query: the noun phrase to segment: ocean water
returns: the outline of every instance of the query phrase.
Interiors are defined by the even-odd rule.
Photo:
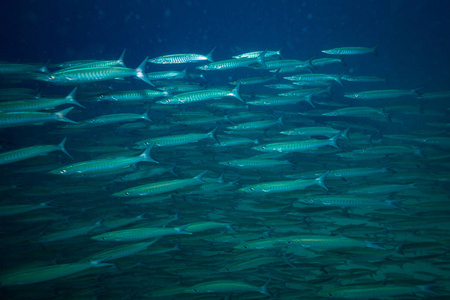
[[[389,299],[448,299],[450,267],[449,246],[449,107],[450,25],[447,1],[137,1],[19,1],[3,4],[0,55],[0,201],[1,239],[0,298],[5,299],[320,299],[324,298]],[[278,51],[282,54],[251,62],[246,67],[224,70],[200,70],[211,61],[169,64],[145,63],[153,87],[132,74],[60,84],[51,80],[65,61],[116,61],[125,49],[124,64],[134,70],[145,60],[172,54],[211,54],[216,63],[250,51]],[[49,120],[10,125],[4,119],[24,109],[6,110],[6,104],[64,98],[76,87],[75,98],[83,107],[68,103],[40,110]],[[199,93],[217,89],[223,96],[177,105],[163,104],[193,90]],[[310,89],[309,98],[298,96],[292,104],[255,105],[296,89]],[[328,74],[317,86],[295,86],[286,76]],[[41,145],[58,145],[65,139],[63,152],[60,147],[32,149],[31,157],[14,162],[6,161],[18,150]],[[308,67],[288,72],[267,67],[271,62],[294,59]],[[120,92],[150,90],[166,94],[134,100],[120,98]],[[152,72],[185,71],[191,76],[167,80],[151,79]],[[321,51],[344,47],[364,47],[365,54],[331,55]],[[65,117],[79,124],[55,121],[55,113],[74,106]],[[289,135],[285,132],[314,127],[322,133]],[[5,71],[13,65],[31,65],[34,70]],[[322,66],[313,64],[323,58],[342,59]],[[246,84],[246,78],[268,79],[266,83]],[[277,89],[267,84],[291,84],[291,89]],[[149,145],[153,163],[141,155]],[[106,125],[101,118],[110,114],[116,118]],[[133,196],[137,187],[146,190],[139,196]],[[37,69],[45,65],[49,71],[43,73]],[[146,113],[152,121],[137,117]],[[236,91],[234,81],[242,81]]]

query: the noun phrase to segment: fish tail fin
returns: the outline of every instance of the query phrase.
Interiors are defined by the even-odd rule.
[[[269,297],[273,298],[275,296],[269,291],[268,287],[272,279],[272,277],[270,277],[268,281],[262,286],[260,287],[259,292]]]
[[[341,151],[342,151],[342,150],[337,143],[337,141],[341,135],[341,132],[338,133],[329,139],[329,145]]]
[[[148,77],[147,73],[145,71],[146,64],[149,58],[148,56],[147,56],[136,69],[136,76],[143,81],[152,86],[155,87]]]
[[[284,114],[282,115],[278,118],[277,123],[283,126],[283,128],[286,128],[286,126],[284,122]]]
[[[67,139],[68,138],[64,138],[58,145],[59,149],[68,156],[72,159],[74,159],[67,151],[65,148],[65,143]]]
[[[256,62],[261,65],[266,69],[267,67],[265,63],[265,56],[267,52],[267,49],[265,50],[257,57]]]
[[[142,115],[143,119],[149,121],[149,122],[153,122],[151,118],[150,118],[148,114],[150,110],[151,109],[147,109],[147,111]]]
[[[321,175],[317,178],[315,180],[317,185],[318,185],[327,191],[329,190],[325,183],[325,181],[324,181],[327,176],[328,175],[330,171],[327,171]]]
[[[209,171],[207,170],[199,174],[192,179],[194,179],[201,182],[202,183],[207,183],[201,178]]]
[[[124,58],[126,50],[127,49],[124,49],[117,62],[118,62],[119,65],[123,67],[127,67],[126,66],[124,62]]]
[[[342,76],[346,74],[342,73],[341,74],[335,77],[335,81],[338,82],[339,85],[343,86],[342,80]]]
[[[70,107],[55,113],[56,117],[57,115],[57,120],[60,121],[69,123],[78,124],[78,122],[72,120],[67,118],[66,115],[75,107]]]
[[[209,53],[205,55],[205,56],[209,62],[214,62],[213,58],[212,57],[213,54],[215,49],[217,48],[215,46]]]
[[[404,255],[403,249],[405,244],[405,241],[403,241],[395,248],[395,252],[400,254]]]
[[[75,87],[66,97],[66,99],[68,103],[76,105],[80,107],[85,108],[85,107],[76,100],[75,95],[77,91],[78,87]]]
[[[142,161],[157,163],[159,163],[159,162],[153,159],[150,155],[150,153],[154,145],[155,144],[151,144],[140,156],[143,158]]]
[[[312,106],[314,109],[315,107],[315,106],[312,100],[312,94],[308,94],[310,95],[305,96],[305,102],[306,102]]]
[[[350,140],[348,135],[348,131],[349,131],[351,127],[348,127],[348,128],[341,132],[340,133],[340,134],[343,138],[349,142],[350,142]]]
[[[376,56],[378,56],[378,51],[379,41],[372,49],[372,53]]]
[[[235,88],[231,91],[233,97],[234,97],[243,103],[245,103],[241,96],[240,95],[240,90],[241,82],[238,82],[238,83]]]
[[[214,141],[220,145],[221,145],[221,144],[217,138],[216,133],[219,127],[218,125],[217,127],[216,127],[209,132],[207,133],[209,134],[207,134],[209,138],[210,138]]]
[[[435,283],[429,283],[431,284],[421,285],[419,287],[422,292],[423,292],[431,294],[439,295],[439,293],[432,289],[438,285]]]
[[[192,232],[191,232],[184,230],[192,224],[188,224],[180,226],[174,229],[181,234],[192,234]]]

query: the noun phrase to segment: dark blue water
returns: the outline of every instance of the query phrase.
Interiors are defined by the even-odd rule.
[[[238,236],[247,235],[248,240],[303,235],[350,237],[362,241],[378,241],[394,252],[393,259],[361,260],[346,252],[310,251],[304,244],[294,249],[259,250],[248,256],[236,247],[240,242],[212,243],[226,234],[219,230],[185,236],[163,238],[139,256],[118,260],[115,267],[93,269],[73,277],[51,280],[36,284],[0,287],[0,295],[13,299],[92,299],[147,299],[150,292],[173,288],[159,299],[223,299],[232,288],[214,293],[176,290],[212,280],[233,280],[259,286],[272,277],[269,289],[281,299],[313,299],[333,296],[318,293],[321,289],[332,290],[342,284],[350,289],[355,282],[360,287],[379,286],[387,282],[389,286],[406,287],[399,295],[406,298],[434,296],[425,285],[432,283],[442,299],[449,293],[448,198],[448,139],[437,145],[415,140],[392,140],[387,137],[392,134],[409,135],[409,139],[423,137],[448,138],[448,97],[426,101],[412,97],[361,104],[344,98],[344,93],[380,89],[421,89],[420,93],[450,90],[450,25],[448,1],[324,1],[144,1],[17,1],[0,5],[0,62],[52,64],[74,60],[114,60],[126,49],[125,64],[134,69],[146,58],[178,53],[209,53],[215,46],[214,61],[220,61],[245,52],[280,49],[284,58],[304,60],[328,57],[321,50],[350,46],[377,47],[377,53],[343,57],[345,65],[330,65],[313,72],[386,78],[387,84],[344,82],[343,86],[334,83],[329,105],[278,107],[251,107],[250,111],[263,112],[267,121],[286,113],[287,129],[303,126],[335,126],[334,119],[325,117],[299,117],[295,112],[327,112],[337,108],[332,105],[377,107],[389,110],[389,105],[402,104],[412,111],[395,110],[389,119],[341,118],[336,126],[341,130],[351,127],[350,141],[338,139],[343,153],[378,145],[398,145],[422,150],[426,157],[409,154],[362,160],[341,159],[334,148],[329,153],[295,154],[282,156],[293,164],[292,168],[249,170],[224,169],[218,162],[258,155],[250,146],[225,149],[213,148],[214,141],[206,140],[177,148],[155,148],[151,154],[165,167],[176,167],[178,177],[168,172],[152,179],[118,183],[115,177],[74,178],[49,175],[47,171],[73,163],[102,158],[106,155],[130,156],[139,153],[129,149],[136,142],[146,138],[211,131],[217,124],[179,126],[177,116],[198,111],[205,113],[203,104],[149,112],[155,123],[137,125],[136,129],[122,128],[121,124],[78,131],[64,128],[62,123],[9,128],[0,130],[2,152],[43,144],[56,144],[68,136],[66,147],[75,160],[58,153],[1,167],[0,199],[3,205],[39,203],[54,200],[51,213],[10,216],[2,220],[1,264],[0,277],[18,270],[80,261],[93,254],[122,244],[93,241],[92,236],[111,229],[100,228],[82,236],[53,243],[39,243],[35,240],[42,235],[94,224],[97,220],[116,221],[146,213],[148,220],[124,228],[143,226],[159,228],[177,212],[180,217],[169,228],[197,222],[218,221],[233,224]],[[207,169],[210,182],[225,171],[225,182],[241,179],[242,186],[296,178],[304,172],[323,172],[327,170],[364,167],[392,169],[397,172],[348,180],[344,178],[327,179],[328,193],[316,187],[299,193],[252,196],[237,191],[238,187],[224,192],[183,196],[174,191],[169,201],[143,206],[126,205],[112,194],[137,185],[192,177]],[[303,206],[297,202],[299,197],[339,195],[373,185],[392,184],[415,184],[413,191],[370,195],[381,201],[403,201],[403,210],[392,208],[353,210]],[[85,109],[76,108],[67,116],[78,121],[113,113],[143,113],[150,104],[117,105],[94,102],[90,94],[150,88],[145,82],[128,80],[80,85],[78,94]],[[47,95],[67,95],[72,88],[28,80],[21,81],[3,77],[0,81],[1,89],[27,87]],[[230,81],[248,77],[269,75],[268,70],[242,69],[206,73],[209,87],[223,87]],[[227,272],[216,271],[238,261],[273,256],[281,259],[261,268]],[[278,125],[253,137],[262,144],[285,139]],[[245,101],[259,95],[277,93],[257,85],[242,88]],[[257,299],[265,296],[249,290],[232,292],[231,299]],[[185,65],[159,65],[147,63],[147,71],[184,70]],[[89,152],[96,146],[122,147],[121,151]],[[224,138],[231,124],[222,119],[218,133]],[[223,116],[229,112],[210,110],[211,116]],[[290,256],[295,270],[280,258]],[[182,251],[170,251],[180,241]],[[394,251],[403,241],[404,253]],[[194,65],[189,65],[189,71],[199,74]],[[150,166],[139,162],[142,170]],[[31,287],[31,294],[21,287]]]

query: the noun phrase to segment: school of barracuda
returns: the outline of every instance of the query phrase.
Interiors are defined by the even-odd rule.
[[[398,89],[371,73],[353,74],[349,70],[354,55],[373,61],[379,59],[376,47],[345,47],[323,50],[310,60],[286,59],[280,51],[260,50],[218,60],[219,53],[214,49],[207,54],[173,54],[144,59],[135,70],[124,64],[125,50],[118,60],[91,60],[41,64],[0,63],[0,127],[2,132],[1,165],[2,270],[0,276],[0,294],[3,299],[256,299],[266,298],[293,299],[345,298],[360,299],[399,299],[448,297],[450,272],[449,219],[450,143],[448,118],[450,91],[431,91],[418,87]],[[235,81],[210,84],[224,74]],[[341,74],[326,72],[329,67],[341,68]],[[158,64],[167,71],[150,72]]]

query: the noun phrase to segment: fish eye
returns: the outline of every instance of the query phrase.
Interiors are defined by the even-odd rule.
[[[246,249],[249,247],[245,246],[243,247]]]
[[[194,292],[198,292],[198,290],[197,289],[193,289]]]
[[[250,188],[250,191],[254,191],[254,188]]]
[[[49,78],[50,80],[54,80],[57,78],[53,75],[50,75]]]
[[[262,151],[263,150],[267,149],[265,147],[261,147]]]
[[[129,194],[129,192],[125,192],[124,195],[128,196]]]
[[[61,170],[60,173],[63,174],[67,172],[67,170],[63,169],[65,170]]]
[[[228,165],[231,165],[231,162],[228,162]]]
[[[354,95],[356,99],[357,98],[360,96],[357,94]]]

